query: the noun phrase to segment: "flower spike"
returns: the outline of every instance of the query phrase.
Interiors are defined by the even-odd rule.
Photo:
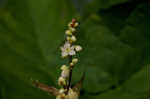
[[[77,28],[79,25],[79,24],[76,19],[72,19],[72,21],[68,24],[68,28],[65,32],[65,36],[66,36],[64,45],[60,47],[61,53],[61,57],[64,58],[68,58],[69,62],[68,64],[62,65],[60,69],[61,69],[61,74],[59,78],[58,79],[58,84],[60,87],[60,89],[59,89],[52,87],[46,85],[38,82],[34,82],[34,85],[42,90],[47,92],[57,97],[55,98],[58,99],[79,99],[81,86],[83,81],[83,77],[77,84],[74,85],[76,86],[71,87],[72,74],[73,68],[78,62],[78,58],[75,57],[76,54],[82,50],[82,47],[79,45],[74,44],[76,43],[77,39],[75,35],[77,32]]]

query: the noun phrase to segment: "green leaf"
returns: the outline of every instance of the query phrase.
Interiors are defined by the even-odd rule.
[[[133,75],[137,72],[141,70],[142,66],[142,64],[147,64],[147,63],[149,59],[149,54],[146,55],[147,52],[149,47],[149,39],[145,39],[149,36],[145,36],[146,38],[142,38],[143,33],[141,32],[144,31],[146,32],[143,32],[148,34],[149,30],[150,31],[147,24],[150,24],[145,20],[147,20],[149,16],[148,12],[149,6],[149,4],[148,4],[141,6],[141,5],[130,14],[129,12],[130,18],[126,17],[127,21],[127,22],[123,23],[122,28],[119,28],[121,32],[120,34],[124,37],[127,37],[123,39],[126,40],[134,40],[130,38],[124,30],[128,25],[128,20],[132,20],[133,21],[129,21],[131,25],[136,26],[134,27],[135,31],[137,28],[137,33],[141,35],[141,37],[135,37],[135,39],[139,40],[140,38],[143,42],[139,41],[137,44],[139,48],[135,47],[136,42],[133,42],[133,45],[130,44],[123,41],[121,37],[113,33],[118,30],[110,26],[109,23],[113,25],[111,20],[110,22],[105,20],[104,18],[109,19],[113,16],[109,16],[107,17],[105,16],[109,14],[105,12],[103,17],[99,16],[92,16],[85,22],[81,28],[84,36],[81,38],[84,38],[84,42],[82,42],[86,48],[84,51],[84,60],[82,60],[84,65],[86,69],[87,75],[84,87],[86,91],[95,93],[100,92],[104,90],[108,90],[113,86],[117,87],[120,86]],[[142,19],[140,18],[134,18],[136,17],[141,13],[139,10],[140,8],[144,15],[143,15]],[[129,34],[133,33],[132,28],[128,28]],[[120,24],[121,24],[122,20],[120,17],[121,21],[117,23],[119,24],[114,24],[114,27]],[[114,22],[119,21],[114,15]],[[133,20],[140,20],[139,25]],[[124,35],[122,35],[122,31],[123,31]],[[134,32],[134,35],[136,35],[136,32]],[[146,46],[144,48],[144,50],[142,46]],[[138,13],[136,14],[133,13]],[[118,17],[120,16],[119,14]],[[146,25],[145,27],[143,26]],[[91,82],[88,81],[93,81]]]
[[[150,29],[148,28],[149,24],[148,17],[150,16],[149,11],[149,6],[148,2],[147,4],[141,4],[132,12],[123,26],[122,29],[120,27],[120,36],[119,36],[114,33],[115,29],[110,27],[109,23],[111,24],[112,20],[106,24],[105,24],[107,21],[100,18],[105,18],[107,19],[112,16],[108,16],[108,18],[99,16],[92,16],[91,19],[88,19],[87,23],[84,24],[83,29],[86,40],[85,40],[87,44],[87,50],[86,48],[88,54],[84,55],[88,58],[90,59],[85,62],[89,63],[86,65],[88,70],[87,72],[87,76],[88,76],[85,82],[85,94],[87,90],[88,91],[83,97],[102,99],[118,99],[122,98],[125,99],[129,98],[142,99],[140,98],[148,99],[149,97],[149,87],[145,87],[150,83],[148,78],[149,74],[147,71],[149,71],[149,66],[143,64],[149,64],[149,33]],[[104,71],[106,75],[107,74],[111,76],[110,77],[103,77],[106,78],[101,80],[101,78],[102,74]],[[111,78],[111,80],[106,81],[104,80],[109,78]],[[115,86],[114,88],[109,87],[112,85],[116,85]],[[119,20],[114,18],[113,22],[114,21],[118,21]],[[101,92],[105,94],[99,95],[97,94],[101,94]],[[91,92],[89,97],[88,92]],[[95,71],[94,69],[93,71],[94,67],[93,65],[95,65]],[[120,24],[122,24],[121,21]],[[143,67],[144,69],[141,68]],[[94,96],[97,95],[99,96]]]
[[[84,89],[85,93],[81,98],[86,99],[117,99],[125,99],[130,98],[134,99],[149,98],[149,67],[149,42],[149,10],[149,3],[135,7],[129,12],[124,12],[126,8],[122,9],[111,7],[114,5],[128,1],[120,0],[115,0],[106,2],[101,0],[92,2],[91,7],[89,6],[90,17],[88,15],[86,20],[82,20],[86,14],[81,17],[81,24],[80,31],[77,35],[78,41],[83,47],[83,51],[79,56],[79,64],[77,64],[73,73],[73,83],[77,82],[85,71]],[[60,45],[64,39],[64,33],[66,24],[70,21],[72,16],[76,16],[75,10],[69,1],[61,0],[24,0],[26,1],[18,0],[8,0],[5,7],[0,9],[0,73],[0,98],[5,99],[15,99],[19,98],[23,99],[38,98],[36,99],[44,98],[46,99],[55,97],[48,96],[47,93],[41,91],[36,88],[33,88],[30,82],[30,79],[39,80],[44,83],[52,86],[56,86],[58,77],[60,74],[60,67],[65,61],[61,60],[59,50]],[[99,13],[95,14],[99,9],[101,9]]]
[[[118,89],[114,90],[110,90],[110,91],[101,95],[96,96],[95,99],[101,99],[99,98],[106,99],[131,99],[135,98],[136,99],[149,99],[150,95],[150,91],[149,93],[150,88],[149,86],[150,80],[150,76],[149,78],[150,72],[149,73],[150,67],[150,65],[149,64],[147,65],[139,72],[138,72],[134,75],[128,80]]]
[[[125,70],[126,69],[127,69],[129,70],[133,68],[128,69],[127,67],[135,66],[139,66],[138,64],[141,57],[137,50],[128,45],[123,43],[114,35],[110,29],[105,26],[99,24],[99,25],[94,23],[92,19],[87,20],[83,25],[82,23],[81,29],[82,37],[80,34],[80,37],[84,39],[84,41],[79,39],[81,43],[81,46],[83,43],[84,48],[83,52],[80,58],[81,58],[81,62],[77,68],[78,71],[75,71],[75,75],[74,73],[75,78],[79,77],[79,73],[81,76],[81,74],[84,70],[86,73],[84,84],[83,84],[86,91],[91,92],[97,92],[105,90],[111,87],[112,86],[116,86],[121,83],[124,80],[128,78],[123,78],[121,77],[128,76]],[[77,72],[79,71],[83,71],[81,73]],[[133,60],[134,58],[134,62]]]
[[[105,9],[107,9],[117,5],[125,3],[129,1],[130,0],[82,0],[80,1],[76,0],[78,1],[77,4],[78,4],[77,7],[81,13],[82,16],[83,14],[84,18],[82,19],[84,19],[93,14],[98,13],[98,11]]]
[[[149,13],[150,6],[149,8],[150,4],[150,3],[145,4],[139,5],[137,9],[135,9],[135,10],[130,16],[127,21],[127,23],[123,29],[122,29],[120,34],[120,38],[122,41],[123,42],[132,46],[135,48],[136,48],[142,52],[143,56],[143,60],[148,62],[150,58],[149,55],[150,55],[149,53],[150,47],[149,42],[150,44],[150,37],[149,32],[150,30],[149,25],[150,25],[149,21],[150,11]]]

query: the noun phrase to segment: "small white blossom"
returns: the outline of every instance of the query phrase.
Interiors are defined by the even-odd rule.
[[[70,87],[67,97],[67,99],[78,99],[78,96],[77,92],[73,91]]]
[[[80,45],[76,45],[75,48],[76,51],[78,52],[82,50],[82,47]]]
[[[61,52],[62,56],[63,57],[67,57],[68,55],[72,56],[76,54],[74,46],[70,46],[72,45],[68,42],[66,42],[63,47],[61,47],[62,54]]]

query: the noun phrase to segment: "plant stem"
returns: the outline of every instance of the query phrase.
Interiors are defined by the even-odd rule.
[[[67,89],[67,94],[69,90],[69,89],[71,86],[72,74],[72,69],[73,69],[71,65],[69,68],[70,69],[69,76],[68,84]],[[72,56],[69,56],[69,65],[72,61]]]

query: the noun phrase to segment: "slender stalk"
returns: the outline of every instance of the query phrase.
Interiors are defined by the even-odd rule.
[[[71,86],[72,74],[72,69],[73,69],[71,65],[69,68],[70,69],[69,76],[68,84],[67,89],[67,94],[69,90],[69,89]],[[72,56],[69,56],[69,65],[72,61]]]

